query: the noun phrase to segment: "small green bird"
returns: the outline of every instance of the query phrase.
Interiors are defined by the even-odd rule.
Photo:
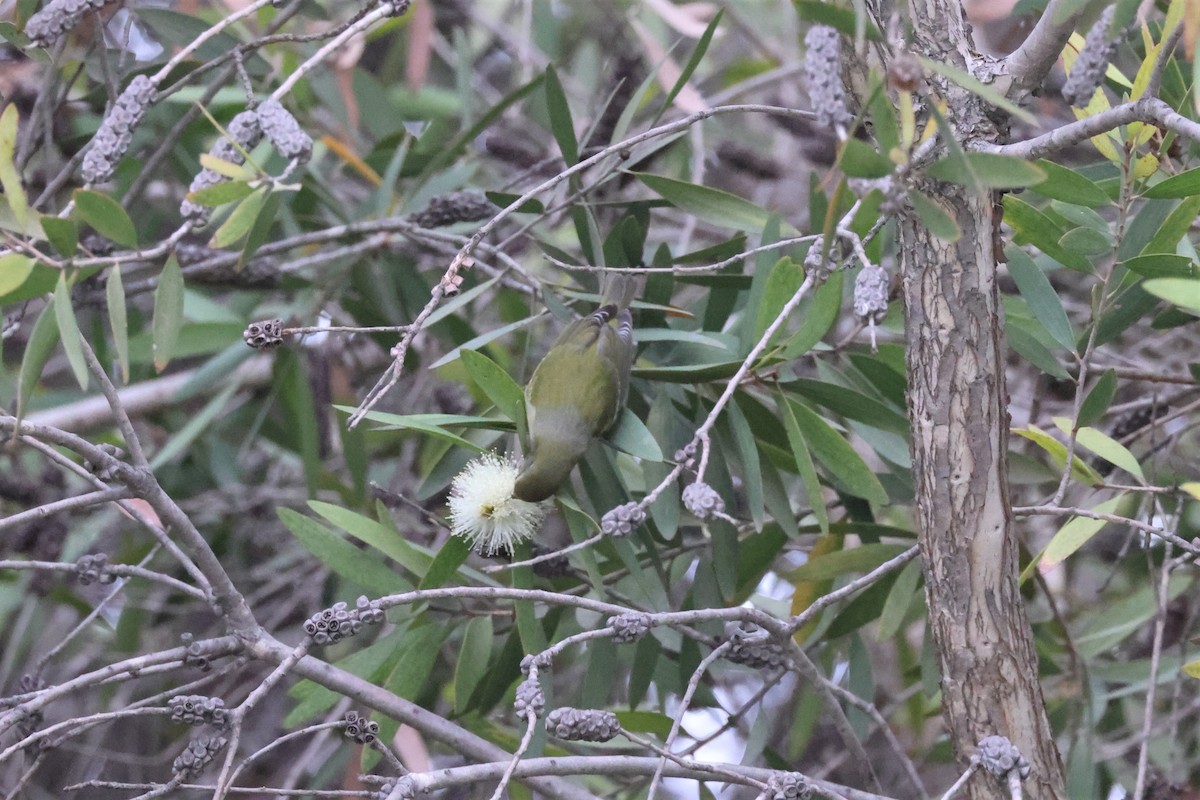
[[[532,448],[515,482],[514,497],[530,502],[539,502],[552,496],[567,479],[593,439],[604,433],[615,424],[625,403],[635,348],[631,314],[628,308],[638,288],[638,278],[626,274],[610,273],[603,292],[602,304],[596,311],[568,325],[536,368],[526,388],[526,410]]]

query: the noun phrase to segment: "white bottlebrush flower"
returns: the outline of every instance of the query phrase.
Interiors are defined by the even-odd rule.
[[[514,486],[519,470],[516,461],[489,452],[469,463],[453,480],[449,499],[450,523],[453,534],[465,538],[477,549],[487,554],[503,551],[511,552],[517,543],[530,539],[536,534],[546,513],[544,505],[514,498]]]

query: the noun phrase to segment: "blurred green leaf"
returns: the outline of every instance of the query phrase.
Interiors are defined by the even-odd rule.
[[[324,565],[353,583],[380,595],[411,591],[412,585],[396,574],[377,558],[341,538],[322,525],[291,509],[281,507],[276,510],[281,522],[296,536],[297,540]]]
[[[928,230],[941,240],[951,243],[961,238],[962,232],[953,216],[949,213],[941,202],[933,199],[916,190],[911,190],[908,196],[917,215]]]
[[[664,457],[658,443],[646,425],[629,408],[623,408],[617,423],[606,437],[609,444],[621,451],[642,460],[656,462],[664,461]]]
[[[1046,254],[1068,268],[1087,273],[1093,272],[1091,265],[1082,255],[1065,250],[1058,242],[1064,233],[1056,224],[1040,211],[1012,194],[1007,194],[1003,196],[1004,214],[1004,221],[1012,227],[1016,234],[1015,242],[1033,244]]]
[[[1178,278],[1156,278],[1144,282],[1143,287],[1146,292],[1165,300],[1179,307],[1194,311],[1200,312],[1200,279]]]
[[[211,247],[221,249],[228,247],[238,242],[248,234],[263,209],[269,190],[265,186],[257,189],[239,202],[230,214],[215,232],[210,242]]]
[[[567,166],[573,166],[578,160],[578,146],[572,117],[568,101],[553,66],[548,66],[545,72],[544,89],[551,129]]]
[[[0,257],[0,299],[22,286],[33,271],[35,263],[31,258],[17,253],[8,253]]]
[[[698,40],[680,74],[664,100],[659,116],[667,110],[687,84],[707,52],[715,32],[723,17],[724,8],[718,10]]]
[[[1036,426],[1030,425],[1026,428],[1013,429],[1012,433],[1032,441],[1046,451],[1060,470],[1066,465],[1067,450],[1066,445],[1052,437]],[[1077,453],[1072,460],[1072,477],[1086,485],[1097,486],[1104,484],[1103,478],[1092,468],[1081,460]]]
[[[763,229],[770,217],[766,210],[740,197],[721,190],[661,176],[642,173],[632,173],[650,189],[683,211],[694,215],[704,221],[719,227],[757,233]]]
[[[874,474],[850,444],[823,419],[811,410],[799,403],[789,401],[800,433],[816,458],[830,474],[843,484],[850,493],[876,504],[885,505],[889,502],[887,493]]]
[[[1094,428],[1080,426],[1076,433],[1076,443],[1112,464],[1124,470],[1144,484],[1146,480],[1142,469],[1139,463],[1129,450],[1106,434]],[[1055,417],[1054,422],[1063,433],[1069,435],[1073,425],[1072,421],[1065,417]]]
[[[87,391],[89,380],[88,370],[83,351],[82,338],[71,302],[70,289],[67,284],[65,273],[61,273],[57,287],[53,305],[60,336],[70,368],[81,390]]]
[[[154,365],[157,371],[163,371],[173,356],[183,322],[184,282],[183,275],[177,260],[173,254],[168,258],[159,275],[154,295],[153,342]]]
[[[470,619],[465,626],[462,643],[455,666],[454,679],[454,703],[456,712],[461,713],[467,708],[472,693],[487,671],[493,643],[493,624],[490,616],[485,614]]]
[[[1058,295],[1043,272],[1023,250],[1014,246],[1008,246],[1005,251],[1009,272],[1029,306],[1030,310],[1057,342],[1069,351],[1074,352],[1076,337]]]
[[[1079,516],[1070,518],[1059,530],[1050,541],[1037,564],[1043,569],[1050,569],[1060,564],[1088,541],[1107,524],[1105,520]],[[1120,495],[1098,505],[1093,509],[1096,513],[1114,514],[1124,496]]]
[[[1069,203],[1092,208],[1101,208],[1112,204],[1112,200],[1100,186],[1076,171],[1048,160],[1043,159],[1034,162],[1046,175],[1045,180],[1031,186],[1031,190],[1043,196]]]
[[[131,219],[118,202],[106,195],[91,190],[77,189],[73,195],[76,217],[96,230],[96,232],[122,246],[133,248],[137,247],[137,236],[135,227]]]
[[[1041,183],[1047,179],[1047,173],[1036,165],[1022,159],[982,152],[967,152],[964,159],[945,158],[934,163],[926,170],[928,175],[936,179],[971,187],[977,185],[993,189],[1021,188]]]
[[[1190,197],[1200,195],[1200,168],[1195,168],[1167,178],[1150,187],[1142,196],[1152,199],[1165,199]]]
[[[1200,270],[1193,259],[1183,256],[1161,253],[1153,253],[1146,255],[1140,255],[1121,262],[1121,266],[1146,278],[1191,278],[1200,277]]]
[[[59,339],[56,314],[53,300],[42,311],[37,320],[27,342],[19,373],[17,395],[17,420],[22,419],[28,408],[29,400],[45,366]]]
[[[198,205],[208,207],[215,207],[240,200],[250,195],[256,190],[248,181],[239,180],[237,181],[225,181],[187,194],[187,199]]]
[[[472,379],[499,410],[515,423],[522,439],[527,438],[527,426],[524,390],[514,381],[510,375],[484,354],[473,350],[461,350],[459,356]]]
[[[41,218],[41,226],[48,240],[58,253],[65,258],[73,258],[76,254],[78,247],[78,228],[72,220],[44,214]]]
[[[1089,426],[1101,419],[1108,409],[1115,395],[1118,383],[1115,369],[1107,369],[1093,385],[1082,402],[1076,424],[1081,427]]]
[[[861,545],[857,547],[832,551],[813,558],[788,574],[788,579],[794,582],[805,581],[820,581],[834,579],[848,573],[868,572],[908,550],[911,545],[879,543]]]
[[[20,113],[15,103],[9,102],[0,115],[0,184],[3,188],[6,202],[21,232],[27,232],[26,225],[29,218],[29,207],[21,177],[14,163],[15,148],[18,136],[18,125]]]
[[[877,179],[890,175],[896,170],[896,165],[884,155],[879,153],[870,145],[856,138],[849,138],[842,143],[839,155],[839,164],[847,176],[856,178]]]

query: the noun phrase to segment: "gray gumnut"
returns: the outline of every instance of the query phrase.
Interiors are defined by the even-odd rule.
[[[841,34],[835,29],[825,25],[814,25],[807,33],[805,39],[806,52],[804,65],[808,90],[813,110],[816,114],[818,123],[825,126],[846,126],[854,119],[846,108],[844,88],[840,76],[841,61],[840,52]]]
[[[1115,4],[1105,9],[1087,34],[1084,46],[1078,55],[1075,64],[1062,89],[1062,97],[1073,106],[1082,107],[1087,105],[1104,78],[1108,66],[1115,55],[1118,44],[1119,37],[1110,38],[1109,32],[1116,8]]]
[[[88,11],[100,9],[107,4],[107,0],[52,0],[39,11],[29,18],[24,31],[33,44],[44,47],[52,44],[65,33],[77,26],[82,18]]]
[[[557,738],[573,741],[604,742],[613,738],[622,730],[615,713],[597,710],[564,707],[552,710],[546,718],[546,731]]]
[[[313,140],[300,126],[295,117],[276,100],[268,99],[259,105],[256,112],[262,132],[280,154],[287,158],[303,163],[308,161],[312,154]]]
[[[481,191],[465,190],[433,197],[425,208],[411,216],[411,222],[423,228],[434,228],[447,226],[455,223],[480,221],[492,217],[497,211],[496,207]]]
[[[244,151],[248,152],[256,146],[262,137],[262,131],[257,114],[253,111],[243,111],[236,115],[226,128],[227,137],[223,136],[217,140],[210,151],[212,156],[237,165],[245,164]],[[186,199],[181,203],[180,212],[184,218],[198,225],[202,225],[211,217],[212,209]],[[209,168],[205,167],[196,176],[189,187],[189,194],[221,183],[228,178]]]
[[[105,182],[111,178],[120,160],[128,149],[135,129],[156,97],[155,85],[147,76],[137,75],[117,99],[94,136],[91,147],[86,154],[81,169],[81,175],[86,182],[92,184]]]
[[[619,537],[627,536],[635,529],[644,522],[646,515],[645,511],[635,502],[630,502],[610,510],[603,515],[601,522],[601,531],[607,535]]]
[[[813,788],[809,781],[804,775],[797,773],[782,773],[771,779],[771,785],[774,790],[773,800],[809,800],[813,795]]]
[[[635,612],[631,612],[609,618],[608,625],[614,632],[612,639],[615,643],[630,643],[638,641],[647,634],[651,626],[651,619],[649,615]]]
[[[877,265],[864,266],[856,278],[853,305],[856,316],[863,320],[878,323],[886,316],[890,289],[890,279],[886,271]]]
[[[700,519],[708,519],[715,515],[724,513],[725,505],[718,493],[708,484],[698,481],[684,488],[682,495],[683,504],[690,513]]]
[[[227,742],[226,738],[222,736],[211,737],[205,736],[199,736],[192,740],[184,750],[174,761],[172,767],[174,772],[186,776],[193,775],[201,771],[213,758],[218,751],[224,747]]]
[[[998,735],[986,736],[978,742],[979,752],[978,756],[980,764],[994,776],[1001,778],[1015,768],[1023,780],[1030,774],[1031,766],[1015,745],[1006,737]]]
[[[179,695],[171,698],[168,702],[172,721],[195,725],[209,723],[222,727],[228,723],[228,714],[224,702],[221,698],[215,698],[202,695]]]
[[[539,683],[531,678],[527,678],[517,687],[514,704],[514,708],[519,717],[526,718],[528,711],[532,711],[535,717],[541,717],[545,709],[545,697]]]
[[[770,632],[755,624],[732,621],[725,625],[725,636],[730,645],[726,658],[730,661],[748,666],[755,669],[774,668],[783,666],[786,661],[786,654],[782,646],[773,639]]]

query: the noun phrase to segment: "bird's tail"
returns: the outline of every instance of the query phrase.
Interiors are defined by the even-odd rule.
[[[640,275],[615,271],[610,271],[605,273],[601,283],[602,306],[609,305],[615,305],[618,310],[627,308],[640,291],[642,281]]]

